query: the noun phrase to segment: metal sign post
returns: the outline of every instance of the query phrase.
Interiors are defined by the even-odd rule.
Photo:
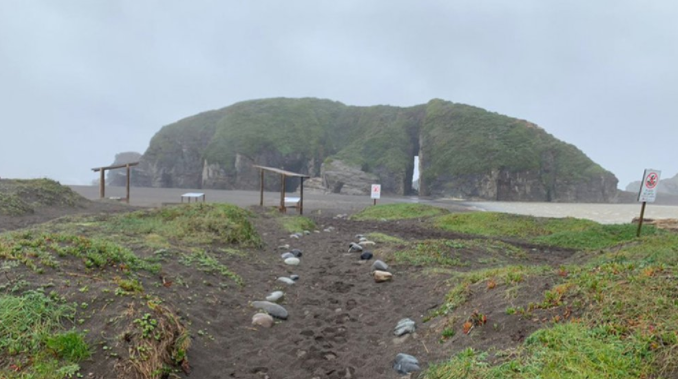
[[[376,205],[377,201],[377,199],[380,199],[381,185],[379,184],[373,184],[371,187],[371,197],[373,200],[373,205]]]
[[[650,202],[651,203],[655,201],[657,193],[657,188],[660,180],[661,170],[645,169],[637,201],[642,202],[641,210],[637,232],[637,237],[640,237],[646,207],[646,203]]]

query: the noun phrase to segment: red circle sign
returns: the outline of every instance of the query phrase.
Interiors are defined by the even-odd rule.
[[[653,189],[657,186],[658,182],[659,182],[657,173],[653,172],[652,172],[648,174],[648,175],[645,182],[645,186],[649,189]]]

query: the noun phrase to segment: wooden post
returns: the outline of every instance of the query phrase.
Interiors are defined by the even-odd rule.
[[[281,174],[281,189],[280,206],[280,210],[281,212],[285,212],[286,211],[285,208],[284,200],[285,194],[285,175],[283,174]]]
[[[642,202],[640,217],[637,232],[637,237],[640,237],[642,225],[643,225],[644,214],[646,206],[646,202]]]
[[[376,205],[377,201],[376,199],[373,199],[373,205]]]
[[[304,178],[302,177],[300,177],[300,197],[299,210],[299,214],[302,215],[303,215],[303,186]]]
[[[130,166],[128,163],[126,166],[126,203],[129,204],[130,200]]]
[[[102,168],[100,168],[100,197],[102,200],[105,196],[105,170]]]
[[[260,206],[263,207],[264,191],[264,170],[262,169],[260,169]]]

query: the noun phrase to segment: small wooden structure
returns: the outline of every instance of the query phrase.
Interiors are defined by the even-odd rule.
[[[129,204],[130,194],[130,167],[135,166],[139,164],[139,162],[134,162],[125,164],[113,166],[109,166],[97,168],[92,168],[92,171],[96,172],[100,172],[100,181],[99,185],[100,189],[100,197],[101,199],[105,198],[105,171],[109,170],[114,169],[126,168],[126,196],[125,201]]]
[[[264,190],[264,172],[266,171],[282,175],[281,176],[281,183],[280,204],[279,208],[280,212],[286,212],[287,207],[285,203],[291,203],[296,204],[290,207],[292,208],[298,208],[299,214],[303,214],[303,180],[310,177],[310,176],[298,173],[296,173],[280,169],[263,166],[254,165],[253,167],[260,169],[260,206],[263,206]],[[286,177],[298,177],[300,180],[300,197],[285,197],[285,181]]]

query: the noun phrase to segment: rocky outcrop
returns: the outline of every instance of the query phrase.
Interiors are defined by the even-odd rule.
[[[321,175],[324,185],[330,192],[349,195],[369,195],[371,190],[371,185],[379,183],[379,178],[375,175],[364,172],[358,167],[349,165],[342,161],[338,160],[330,160],[322,164]]]
[[[108,170],[107,173],[106,184],[110,186],[126,186],[126,169],[114,169],[112,170]],[[111,166],[123,165],[124,164],[139,162],[143,154],[136,152],[124,152],[116,154],[114,161]],[[132,176],[135,172],[135,168],[132,168]]]
[[[657,188],[658,193],[678,195],[678,174],[674,176],[675,177],[660,180],[659,184]],[[638,193],[640,189],[641,183],[640,181],[635,181],[626,186],[626,191]]]
[[[383,194],[415,194],[412,184],[415,156],[419,156],[419,173],[418,192],[421,196],[495,200],[604,202],[615,199],[617,178],[593,162],[575,147],[558,140],[534,124],[483,110],[479,108],[435,99],[426,104],[405,108],[385,106],[354,107],[327,100],[282,98],[249,101],[190,117],[165,127],[154,136],[132,181],[137,186],[232,189],[259,189],[260,172],[253,165],[269,166],[321,178],[315,187],[329,192],[362,195],[369,194],[370,184],[381,184]],[[264,187],[271,191],[280,188],[280,176],[267,174]],[[287,191],[296,191],[300,181],[295,178],[289,178],[286,184]],[[314,181],[308,181],[309,188],[314,188]]]

